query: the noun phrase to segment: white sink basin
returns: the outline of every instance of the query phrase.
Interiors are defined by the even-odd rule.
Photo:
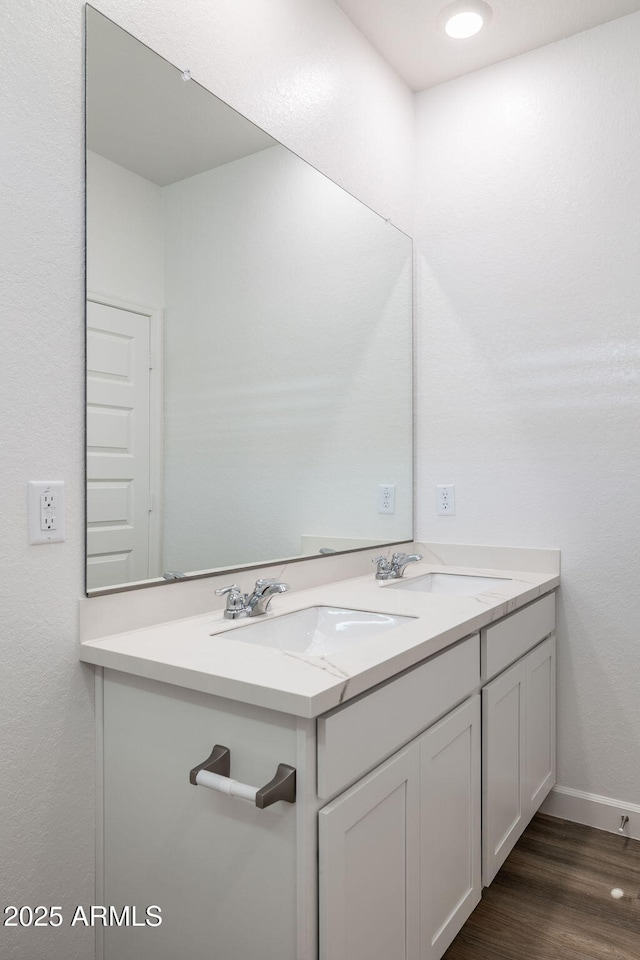
[[[410,579],[401,579],[388,585],[388,589],[399,589],[438,594],[462,596],[471,596],[495,589],[502,584],[510,582],[509,578],[485,577],[472,575],[437,573],[432,573]]]
[[[316,606],[280,616],[249,623],[221,633],[212,635],[231,639],[319,657],[335,653],[353,645],[373,638],[413,618],[405,616],[391,615],[325,606]]]

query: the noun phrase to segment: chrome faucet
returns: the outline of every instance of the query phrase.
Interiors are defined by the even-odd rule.
[[[289,588],[288,584],[280,582],[275,579],[263,578],[257,580],[251,594],[243,593],[237,583],[215,590],[217,596],[227,595],[224,617],[228,619],[235,619],[259,616],[265,614],[268,610],[270,602],[275,594],[286,592]]]
[[[392,553],[391,559],[381,556],[373,559],[373,562],[377,564],[375,578],[379,580],[385,580],[398,579],[402,577],[406,566],[410,563],[420,561],[423,556],[418,554],[410,555],[400,552]]]

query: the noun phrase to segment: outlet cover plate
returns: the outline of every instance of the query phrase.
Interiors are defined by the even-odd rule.
[[[65,536],[64,481],[28,481],[28,492],[29,538],[30,544],[41,544],[59,542],[64,542]]]
[[[455,484],[441,484],[436,486],[437,492],[437,515],[442,516],[450,516],[455,515]]]

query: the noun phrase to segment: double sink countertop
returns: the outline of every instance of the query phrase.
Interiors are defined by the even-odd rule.
[[[276,595],[266,615],[253,619],[226,620],[221,610],[84,641],[81,645],[80,659],[99,666],[307,718],[316,717],[435,654],[559,586],[559,554],[549,551],[558,557],[557,570],[533,571],[433,563],[434,551],[426,550],[425,559],[406,568],[404,578],[407,583],[430,572],[501,578],[501,582],[476,595],[460,596],[398,588],[398,581],[376,581],[373,573]],[[235,640],[231,631],[314,606],[327,606],[410,618],[380,634],[321,657]],[[512,551],[515,559],[525,559],[527,551]],[[503,562],[511,551],[504,549]]]

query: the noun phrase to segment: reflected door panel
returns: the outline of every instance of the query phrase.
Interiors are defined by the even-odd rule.
[[[149,368],[150,317],[101,303],[89,301],[87,307],[87,575],[89,590],[150,577],[149,540],[150,443]]]

